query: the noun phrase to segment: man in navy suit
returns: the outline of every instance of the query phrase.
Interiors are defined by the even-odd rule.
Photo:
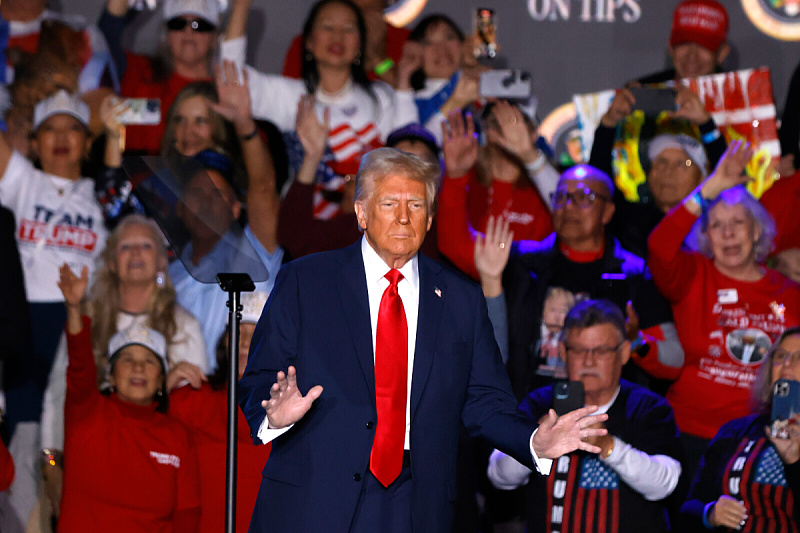
[[[449,532],[455,495],[455,468],[459,423],[528,466],[548,474],[553,459],[578,448],[596,453],[600,450],[581,439],[606,433],[588,426],[605,420],[605,415],[589,416],[597,407],[589,406],[559,418],[551,411],[538,427],[518,411],[494,337],[482,293],[476,284],[417,253],[432,222],[438,167],[415,156],[384,147],[364,156],[356,181],[355,210],[364,238],[348,248],[305,257],[283,267],[254,334],[247,368],[240,383],[240,405],[250,425],[255,444],[274,441],[250,527],[250,532]],[[391,382],[395,402],[388,401],[387,382]],[[387,371],[389,352],[397,364]]]

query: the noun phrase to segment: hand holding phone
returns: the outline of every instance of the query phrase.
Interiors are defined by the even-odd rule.
[[[118,116],[118,123],[123,124],[152,125],[160,124],[161,119],[161,104],[160,99],[134,98],[128,98],[121,101],[127,108]]]
[[[774,383],[773,387],[771,421],[772,421],[771,432],[773,437],[785,439],[789,439],[789,426],[796,423],[794,416],[800,413],[800,382],[792,380],[780,379]]]
[[[635,100],[634,108],[642,111],[647,116],[655,117],[664,111],[668,111],[673,112],[677,110],[676,97],[676,92],[672,89],[644,87],[633,87],[629,89]]]
[[[583,383],[579,381],[558,381],[553,384],[553,408],[559,417],[578,409],[584,407],[584,390]]]

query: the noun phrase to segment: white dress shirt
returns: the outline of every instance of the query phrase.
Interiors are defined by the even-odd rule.
[[[398,292],[402,300],[408,327],[408,365],[405,442],[403,448],[410,451],[410,402],[419,306],[419,281],[418,256],[416,255],[399,269],[404,278],[398,282]],[[374,361],[378,315],[381,299],[390,282],[384,277],[391,269],[375,251],[364,236],[361,241],[361,247],[367,283],[372,335],[373,357]],[[266,416],[258,432],[259,438],[266,444],[289,430],[292,426],[279,429],[269,429]],[[539,458],[533,450],[533,435],[529,442],[532,456],[539,472],[548,475],[552,464],[552,459]]]

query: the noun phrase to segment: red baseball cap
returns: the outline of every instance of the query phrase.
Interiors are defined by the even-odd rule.
[[[696,43],[714,52],[718,50],[721,45],[727,41],[729,22],[727,11],[722,4],[714,0],[684,0],[676,8],[673,15],[673,24],[669,44],[673,47],[688,43]]]

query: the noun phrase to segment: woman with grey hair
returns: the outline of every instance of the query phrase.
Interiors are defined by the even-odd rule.
[[[700,456],[708,442],[726,421],[747,415],[750,391],[757,372],[771,346],[786,328],[797,324],[800,317],[800,287],[778,272],[765,267],[762,263],[771,247],[775,226],[766,212],[742,185],[749,179],[743,171],[753,152],[747,145],[737,142],[731,145],[713,173],[663,219],[649,237],[650,266],[656,285],[672,305],[677,331],[685,353],[684,361],[672,361],[671,366],[644,358],[638,361],[643,368],[658,377],[675,379],[666,396],[673,406],[687,458],[684,468],[691,480]],[[682,247],[685,238],[689,246]]]
[[[786,433],[774,435],[768,428],[774,383],[779,379],[800,381],[800,328],[794,327],[786,330],[768,352],[760,369],[753,389],[754,411],[748,416],[733,420],[720,429],[704,455],[703,463],[694,481],[689,497],[681,510],[685,517],[698,527],[701,523],[708,528],[721,527],[746,531],[798,531],[798,517],[800,513],[800,415],[795,415]]]

